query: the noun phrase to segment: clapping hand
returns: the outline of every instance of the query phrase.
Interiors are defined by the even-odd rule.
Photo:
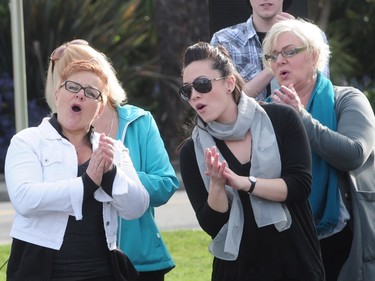
[[[219,158],[219,154],[215,146],[212,147],[205,150],[205,162],[206,168],[205,175],[209,176],[211,179],[212,184],[216,186],[224,186],[226,181],[226,179],[224,176],[224,171],[227,166],[227,165],[226,161],[220,161]]]
[[[249,183],[247,177],[242,177],[233,172],[228,166],[227,162],[225,160],[221,161],[219,159],[219,154],[217,151],[216,147],[213,146],[212,148],[207,148],[205,152],[205,159],[206,169],[205,174],[211,178],[211,187],[216,187],[221,188],[225,185],[231,186],[235,189],[240,190],[247,190]]]
[[[99,147],[92,153],[88,168],[86,172],[91,179],[99,186],[102,180],[103,174],[109,171],[113,168],[114,148],[114,140],[111,138],[104,135],[106,134],[101,134],[99,141]]]

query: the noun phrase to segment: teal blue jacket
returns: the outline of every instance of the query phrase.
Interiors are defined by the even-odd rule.
[[[147,271],[151,271],[174,268],[175,264],[166,247],[154,219],[154,208],[162,205],[166,203],[178,188],[178,180],[175,172],[172,166],[164,144],[155,121],[150,112],[131,105],[127,105],[117,108],[119,119],[119,127],[116,138],[121,139],[129,150],[131,159],[142,183],[150,195],[150,206],[142,217],[135,220],[130,220],[120,219],[118,234],[118,245],[128,256],[138,271],[142,272]]]

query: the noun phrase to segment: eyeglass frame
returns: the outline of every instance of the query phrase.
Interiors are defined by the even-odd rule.
[[[280,54],[285,58],[290,58],[302,52],[308,48],[305,46],[302,47],[300,47],[288,49],[284,49],[279,52],[275,51],[272,52],[264,55],[266,61],[276,62]],[[287,54],[288,51],[293,51],[293,53],[291,54]]]
[[[90,43],[83,39],[74,39],[74,40],[67,42],[61,45],[54,50],[49,57],[52,63],[51,71],[53,74],[55,63],[55,61],[57,61],[62,58],[65,51],[69,46],[70,45],[79,45],[88,46],[89,44]],[[56,54],[59,54],[57,57]],[[60,50],[62,51],[59,51]]]
[[[222,77],[221,77],[210,79],[206,77],[200,77],[196,78],[193,82],[184,84],[184,85],[179,88],[178,92],[180,96],[184,101],[188,101],[191,99],[192,91],[193,88],[198,92],[202,94],[206,94],[210,92],[212,89],[212,81],[218,81],[223,79],[228,78],[228,76],[224,76]],[[207,92],[201,92],[194,87],[194,83],[200,79],[204,79],[210,82],[211,87],[210,88]],[[189,86],[190,92],[188,96],[187,96],[184,94],[183,94],[185,86]]]
[[[84,96],[90,99],[95,100],[102,101],[103,99],[102,92],[99,90],[95,88],[88,86],[90,87],[84,87],[80,84],[77,82],[69,80],[65,80],[60,86],[59,88],[61,88],[64,86],[65,89],[69,92],[76,94],[80,92],[83,88]],[[95,98],[87,94],[86,89],[89,89],[97,91],[100,94]],[[72,91],[72,89],[68,89],[67,87],[67,83],[72,83],[80,87],[79,88],[77,91]]]

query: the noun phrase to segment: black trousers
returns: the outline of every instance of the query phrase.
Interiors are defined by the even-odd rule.
[[[139,272],[140,275],[137,281],[164,281],[165,271],[166,270],[162,270],[158,271],[142,272]]]
[[[353,237],[352,232],[348,223],[345,228],[340,232],[334,235],[321,240],[320,241],[323,262],[326,275],[326,281],[337,281],[338,276],[341,269],[344,263],[348,257],[350,252]]]

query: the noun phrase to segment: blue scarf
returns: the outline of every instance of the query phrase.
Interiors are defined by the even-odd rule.
[[[336,170],[312,150],[312,189],[309,200],[313,213],[317,230],[318,236],[326,236],[331,233],[332,233],[338,222],[339,216],[339,211],[340,207],[338,182]],[[306,109],[310,114],[322,124],[332,130],[336,132],[337,122],[335,110],[334,93],[333,86],[330,80],[325,77],[321,72],[318,72],[315,86]],[[269,96],[265,102],[272,102]]]
[[[312,183],[312,191],[309,198],[315,220],[318,236],[331,233],[334,229],[338,222],[340,205],[339,196],[338,180],[336,170],[312,150],[312,174],[313,178]],[[335,110],[334,92],[332,83],[319,72],[317,78],[316,84],[306,109],[314,118],[331,130],[336,131],[337,127],[337,122]]]

